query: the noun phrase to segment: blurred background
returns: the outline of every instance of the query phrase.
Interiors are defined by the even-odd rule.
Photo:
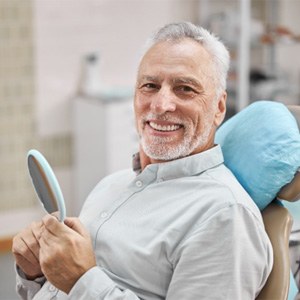
[[[59,180],[66,201],[67,215],[76,217],[84,200],[95,184],[106,174],[131,165],[131,155],[138,150],[132,107],[133,91],[137,66],[146,40],[156,28],[173,21],[190,21],[208,28],[220,36],[230,51],[232,62],[228,80],[228,118],[252,102],[263,99],[283,102],[287,104],[300,104],[300,21],[299,17],[300,0],[91,0],[0,0],[0,242],[0,300],[15,300],[13,262],[10,252],[12,236],[32,221],[38,219],[44,214],[34,192],[27,172],[26,155],[29,149],[36,148],[46,156]]]

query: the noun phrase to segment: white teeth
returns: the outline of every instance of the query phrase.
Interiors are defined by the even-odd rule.
[[[149,125],[154,129],[160,131],[174,131],[180,128],[180,125],[170,125],[164,126],[157,124],[153,122],[149,122]]]

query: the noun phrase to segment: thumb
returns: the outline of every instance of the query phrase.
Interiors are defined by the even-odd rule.
[[[66,219],[65,217],[64,224],[82,236],[89,236],[89,234],[85,227],[84,226],[78,218],[72,217],[67,217]]]

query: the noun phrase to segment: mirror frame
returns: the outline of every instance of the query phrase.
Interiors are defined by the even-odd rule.
[[[37,164],[39,171],[40,169],[40,174],[43,178],[43,181],[47,187],[47,190],[49,190],[52,197],[56,202],[58,208],[59,216],[59,221],[63,222],[66,216],[66,211],[64,198],[59,184],[55,175],[51,167],[45,157],[37,150],[32,149],[27,153],[27,158],[28,168],[32,183],[35,189],[37,195],[43,207],[47,213],[53,213],[47,211],[42,200],[39,195],[36,188],[31,172],[29,165],[29,160],[33,158]]]

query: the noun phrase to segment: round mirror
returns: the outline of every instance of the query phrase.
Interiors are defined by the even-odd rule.
[[[38,196],[43,206],[47,212],[51,214],[55,213],[60,221],[63,222],[66,216],[66,212],[64,199],[58,182],[54,173],[52,169],[49,164],[45,158],[39,151],[35,150],[30,150],[28,153],[27,158],[29,173],[31,177],[33,185]]]

